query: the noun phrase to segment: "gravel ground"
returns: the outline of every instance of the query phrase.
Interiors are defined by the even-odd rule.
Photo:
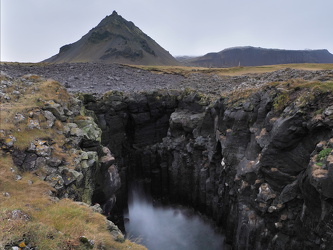
[[[1,65],[1,70],[11,76],[18,77],[27,74],[35,74],[47,78],[51,78],[65,85],[68,90],[72,92],[80,92],[97,93],[101,94],[107,91],[112,90],[131,92],[145,91],[153,89],[166,88],[175,88],[183,78],[182,76],[170,75],[159,75],[135,68],[114,64],[79,63],[74,64],[64,63],[65,64],[42,65],[31,65],[21,64],[17,65],[13,64],[5,64]]]
[[[162,74],[157,74],[147,71],[117,64],[79,63],[71,63],[42,65],[34,64],[15,64],[1,63],[1,71],[11,76],[18,77],[27,74],[34,74],[42,76],[46,78],[51,78],[60,82],[71,92],[81,92],[101,94],[111,90],[116,90],[126,92],[132,92],[149,91],[161,89],[177,89],[192,88],[197,89],[206,93],[215,94],[236,89],[241,89],[250,87],[259,88],[265,83],[270,82],[282,81],[295,78],[302,78],[308,80],[321,80],[319,81],[333,80],[333,70],[311,71],[306,71],[291,69],[287,68],[273,72],[260,74],[253,74],[237,76],[232,76],[205,75],[198,73],[193,73],[187,78],[180,75]]]

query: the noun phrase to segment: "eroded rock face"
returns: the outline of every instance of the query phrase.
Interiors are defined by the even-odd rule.
[[[33,173],[41,179],[47,181],[54,188],[53,195],[59,198],[70,198],[77,201],[83,201],[91,205],[97,193],[104,198],[97,201],[104,207],[104,213],[109,214],[115,202],[115,195],[120,186],[120,179],[117,167],[114,163],[114,159],[109,149],[101,145],[101,137],[102,131],[95,122],[93,117],[89,116],[89,111],[85,110],[81,101],[69,95],[59,83],[50,82],[48,88],[58,88],[52,95],[52,99],[46,95],[36,98],[36,107],[33,100],[28,104],[20,105],[21,110],[12,116],[7,111],[6,116],[1,117],[7,124],[12,119],[15,126],[10,129],[0,129],[0,149],[11,155],[17,171],[16,180],[22,179],[21,173],[28,171]],[[28,75],[20,78],[6,78],[10,84],[23,93],[16,101],[20,101],[30,95],[35,95],[48,81],[36,75]],[[2,86],[4,91],[10,92],[9,87]],[[57,95],[63,97],[58,99]],[[29,106],[26,110],[25,105]]]
[[[292,72],[285,73],[278,71],[255,79],[244,76],[232,79],[237,83],[230,93],[213,101],[203,94],[190,90],[143,92],[137,95],[114,91],[99,97],[92,95],[83,95],[83,103],[87,109],[85,117],[80,114],[81,105],[67,106],[59,103],[49,102],[28,113],[16,113],[14,121],[18,124],[24,122],[32,131],[51,127],[66,136],[64,146],[70,148],[76,156],[74,169],[68,168],[62,159],[53,155],[54,147],[51,140],[40,138],[31,142],[26,150],[13,149],[18,138],[2,130],[1,148],[11,153],[18,168],[23,171],[35,171],[40,178],[47,180],[57,191],[58,196],[100,203],[107,215],[111,208],[120,210],[125,207],[127,200],[127,185],[133,178],[143,178],[149,182],[154,196],[158,198],[165,197],[170,201],[190,205],[214,218],[225,230],[229,243],[236,249],[329,249],[332,244],[332,199],[333,195],[332,178],[333,119],[332,107],[333,101],[331,87],[332,73],[313,72],[305,74],[303,78],[323,81],[324,88],[317,82],[316,88],[309,87],[313,82],[304,83],[291,80],[287,83],[265,84],[267,77],[273,81],[284,80],[285,76],[289,79]],[[246,84],[239,83],[247,80],[252,83],[253,92],[244,98]],[[8,101],[5,95],[1,95],[2,100]],[[17,97],[3,92],[11,98]],[[304,73],[298,72],[297,78]]]
[[[170,201],[183,203],[190,205],[214,218],[226,231],[227,238],[235,249],[320,249],[326,249],[332,242],[331,232],[332,220],[332,186],[333,180],[331,175],[332,155],[332,115],[330,111],[333,100],[329,92],[315,93],[310,101],[302,100],[297,90],[290,95],[291,101],[285,103],[283,107],[277,102],[281,95],[281,89],[269,86],[240,102],[230,102],[230,99],[223,98],[211,103],[198,93],[143,93],[139,95],[125,96],[119,93],[109,94],[102,99],[86,98],[86,108],[94,110],[103,131],[102,142],[110,147],[115,154],[116,162],[123,169],[120,173],[123,183],[128,183],[128,179],[140,177],[150,181],[152,193],[156,197],[167,197]],[[126,195],[126,187],[121,186],[122,194]]]
[[[102,144],[106,146],[110,149],[115,158],[109,159],[105,157],[102,158],[102,167],[108,169],[111,177],[113,170],[113,164],[119,165],[119,176],[122,184],[117,196],[117,207],[119,213],[127,204],[127,184],[130,179],[137,178],[142,178],[145,171],[150,173],[150,168],[145,169],[139,161],[142,156],[144,147],[161,141],[167,134],[169,127],[169,118],[171,114],[175,109],[177,105],[177,94],[170,94],[167,92],[157,92],[129,95],[116,91],[106,94],[101,100],[91,95],[86,95],[82,97],[87,109],[93,110],[97,119],[99,127],[102,129]],[[102,194],[97,192],[94,197],[94,201],[99,202],[104,199]],[[116,199],[109,200],[107,204],[114,204]],[[107,164],[111,160],[111,165]]]

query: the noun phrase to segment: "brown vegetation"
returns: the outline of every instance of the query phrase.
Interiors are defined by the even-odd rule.
[[[131,65],[131,66],[146,70],[160,74],[177,74],[185,76],[195,73],[211,74],[215,74],[221,76],[235,76],[240,75],[262,73],[271,72],[282,69],[289,68],[303,70],[333,70],[333,64],[311,64],[305,63],[307,64],[282,64],[278,65],[256,66],[241,67],[221,68],[211,68],[197,67],[175,66],[145,66],[141,65],[139,66],[135,66]]]
[[[11,153],[14,148],[21,150],[27,149],[32,141],[42,139],[52,141],[52,155],[62,159],[67,162],[69,168],[77,155],[64,151],[65,137],[59,130],[63,130],[62,121],[56,120],[52,128],[47,126],[45,119],[40,113],[45,101],[53,101],[64,104],[71,102],[69,94],[59,83],[32,75],[16,81],[2,77],[2,81],[10,81],[11,85],[6,88],[6,93],[10,99],[1,100],[0,111],[0,140],[3,146],[0,150],[0,248],[3,249],[7,246],[18,246],[22,248],[28,245],[42,249],[146,249],[141,246],[127,240],[123,243],[115,241],[108,230],[105,217],[87,207],[68,199],[59,200],[51,195],[55,191],[49,184],[38,177],[38,172],[44,170],[38,169],[33,172],[23,172],[18,169],[13,162]],[[14,136],[13,147],[5,146]],[[83,243],[82,236],[94,243],[92,244]]]

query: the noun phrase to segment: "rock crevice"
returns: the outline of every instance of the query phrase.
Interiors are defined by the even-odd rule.
[[[279,105],[281,90],[272,84],[240,101],[229,98],[221,98],[212,102],[197,91],[163,92],[145,92],[134,96],[112,91],[100,99],[87,94],[84,101],[86,108],[95,112],[98,123],[102,129],[102,143],[108,146],[114,154],[119,167],[122,184],[120,193],[122,206],[126,205],[127,184],[131,178],[142,178],[148,182],[155,197],[189,205],[210,216],[224,229],[229,242],[236,249],[286,249],[292,247],[296,249],[327,247],[332,238],[330,234],[332,181],[330,175],[333,128],[330,110],[332,99],[328,92],[323,91],[316,93],[307,101],[295,88],[287,95],[293,100]]]
[[[0,148],[11,156],[19,172],[30,171],[50,183],[59,198],[70,198],[88,203],[100,203],[106,215],[115,215],[127,206],[127,187],[132,180],[139,178],[145,180],[155,198],[188,205],[212,217],[225,232],[228,243],[235,249],[328,249],[332,244],[333,212],[333,177],[332,173],[333,159],[333,118],[332,75],[329,71],[306,73],[303,78],[284,81],[282,72],[291,74],[295,71],[286,70],[250,78],[243,77],[233,78],[235,85],[222,95],[205,91],[194,91],[188,88],[176,90],[155,90],[138,93],[113,91],[102,94],[82,94],[76,99],[72,99],[56,82],[44,81],[40,87],[49,88],[53,87],[57,96],[52,100],[44,101],[42,97],[36,99],[36,107],[11,114],[15,127],[6,122],[11,129],[1,130]],[[7,104],[12,99],[19,101],[20,97],[16,91],[24,93],[38,77],[30,75],[22,79],[12,92],[9,80],[2,87],[0,99]],[[17,138],[22,127],[25,132],[37,133],[35,137]],[[56,144],[47,132],[58,138]],[[38,88],[29,89],[34,96]],[[248,80],[251,84],[241,84],[242,80]],[[21,175],[16,175],[16,180],[22,179]],[[297,77],[303,74],[299,71]]]

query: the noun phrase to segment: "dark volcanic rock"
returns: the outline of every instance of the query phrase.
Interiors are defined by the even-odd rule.
[[[100,170],[93,184],[90,179],[83,180],[89,186],[98,183],[94,188],[93,202],[102,202],[107,213],[112,206],[120,211],[126,206],[128,185],[132,179],[141,178],[150,186],[154,198],[190,205],[213,218],[225,231],[228,243],[235,249],[329,249],[333,243],[332,233],[333,223],[333,166],[332,71],[304,71],[288,69],[262,74],[232,77],[222,77],[194,74],[187,78],[167,75],[156,75],[113,64],[109,70],[116,70],[115,77],[144,75],[138,84],[128,81],[119,89],[105,85],[103,69],[109,69],[97,64],[63,64],[54,66],[33,66],[30,73],[42,69],[49,69],[48,73],[68,79],[70,66],[94,70],[98,76],[92,74],[88,77],[98,79],[91,91],[99,94],[85,94],[80,97],[84,105],[102,131],[101,144],[111,149],[115,159],[99,143],[93,133],[83,132],[83,128],[89,127],[98,132],[97,126],[88,126],[80,122],[66,124],[66,135],[90,144],[89,138],[94,138],[93,149],[99,148],[99,159],[95,150],[92,154],[90,146],[85,148],[88,152],[81,152],[81,166],[83,175],[95,161],[101,161]],[[3,69],[10,74],[29,73],[29,67],[4,64]],[[54,183],[55,188],[61,190],[66,183],[61,181],[67,174],[71,178],[75,174],[62,171],[63,176],[56,173],[47,174],[60,182]],[[26,157],[18,153],[15,161],[22,167]],[[73,84],[73,91],[79,92],[80,86],[74,78],[69,84]],[[162,90],[166,81],[174,90]],[[185,87],[198,88],[197,92]],[[92,117],[85,121],[93,124]],[[12,138],[5,147],[10,148]],[[115,199],[114,191],[118,188],[118,192]],[[72,185],[70,178],[66,184]],[[143,91],[136,93],[141,87]]]
[[[55,63],[74,62],[86,62],[119,63],[145,65],[179,65],[178,61],[167,51],[164,49],[132,23],[126,20],[115,11],[113,11],[112,15],[105,17],[96,27],[91,30],[78,41],[61,47],[58,54],[44,61],[45,62]]]
[[[142,178],[149,181],[154,198],[168,197],[169,201],[190,205],[214,218],[216,222],[224,227],[229,241],[235,249],[288,249],[321,248],[326,249],[332,240],[331,235],[317,225],[321,225],[329,231],[331,217],[332,205],[329,200],[333,189],[330,169],[333,159],[329,153],[325,157],[322,164],[317,165],[317,154],[331,145],[333,124],[329,119],[325,119],[326,114],[333,102],[332,95],[322,92],[311,99],[311,105],[294,105],[300,101],[295,99],[282,111],[276,110],[276,98],[282,90],[268,85],[242,102],[236,103],[228,103],[227,99],[220,99],[213,103],[205,100],[204,96],[197,92],[160,92],[136,94],[128,94],[110,93],[102,98],[85,102],[86,107],[93,110],[99,118],[99,124],[103,124],[103,143],[109,146],[115,154],[116,162],[129,174],[122,176],[124,184],[132,178]],[[259,77],[271,79],[272,75]],[[314,117],[318,111],[322,110],[319,116]],[[292,93],[298,93],[297,87]]]

